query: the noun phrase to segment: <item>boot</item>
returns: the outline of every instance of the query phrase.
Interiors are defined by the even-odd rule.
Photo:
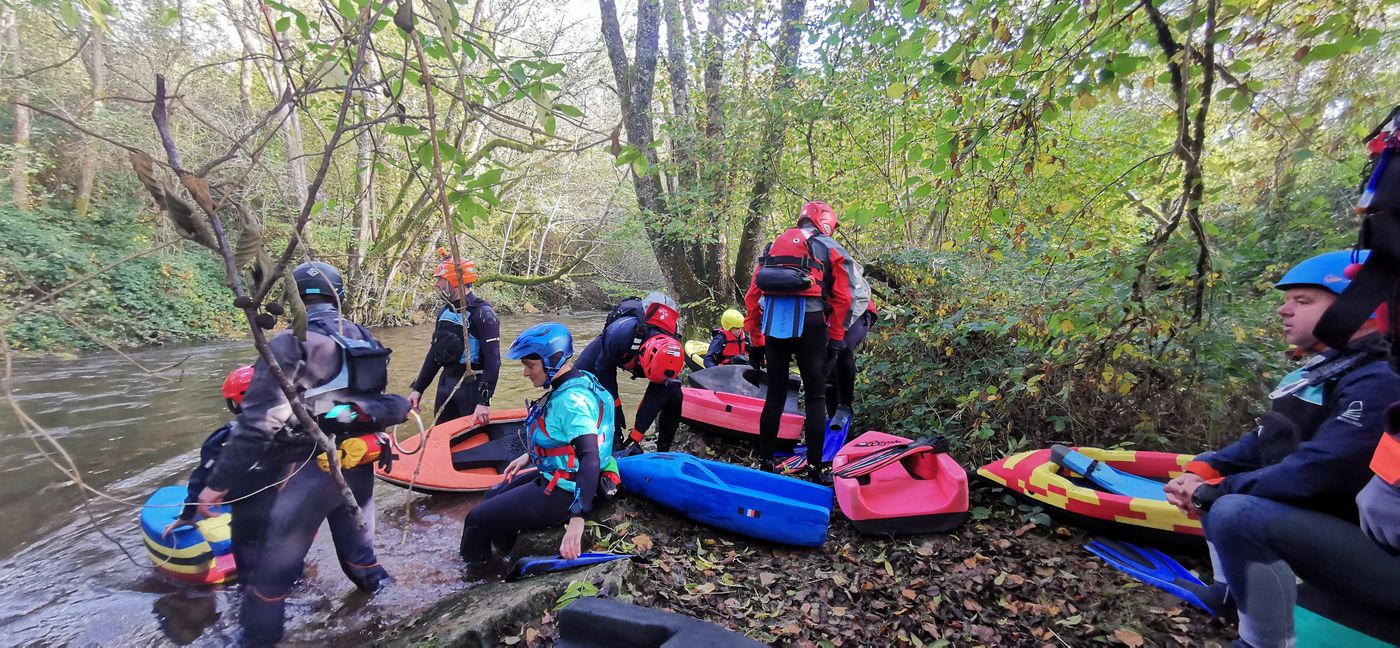
[[[832,486],[834,481],[830,473],[830,465],[825,463],[814,464],[809,465],[805,472],[805,476],[807,480],[813,483],[825,486]]]
[[[770,457],[760,459],[758,469],[763,472],[770,473],[775,473],[775,463],[771,457]]]

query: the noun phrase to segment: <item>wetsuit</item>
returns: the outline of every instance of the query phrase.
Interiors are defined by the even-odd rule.
[[[411,386],[412,391],[424,393],[440,369],[442,373],[435,396],[434,407],[438,414],[435,422],[440,423],[472,414],[478,405],[489,405],[498,380],[501,363],[499,321],[490,304],[473,294],[467,294],[465,310],[449,305],[440,310],[431,345],[425,356],[420,372]],[[473,370],[479,372],[475,379],[457,388],[458,383],[467,373],[468,362]],[[464,342],[462,332],[463,310],[467,317],[467,336]]]
[[[746,363],[749,350],[748,336],[742,331],[737,335],[723,329],[715,329],[711,343],[703,357],[704,367],[708,368],[736,363]]]
[[[837,353],[827,385],[826,402],[828,417],[832,416],[837,408],[842,407],[852,411],[855,398],[855,390],[856,366],[854,352],[861,344],[877,319],[876,308],[872,300],[866,311],[861,314],[847,331],[846,338],[846,346]]]
[[[233,427],[234,423],[227,423],[209,435],[201,445],[199,463],[192,472],[188,480],[187,495],[185,499],[186,505],[182,508],[179,518],[186,521],[193,521],[197,516],[197,500],[200,493],[205,487],[208,476],[228,439]]]
[[[754,347],[763,347],[768,376],[787,376],[791,360],[795,358],[805,391],[804,433],[810,467],[821,466],[826,423],[825,387],[827,380],[828,340],[844,341],[847,333],[845,325],[852,303],[851,285],[854,279],[848,253],[833,239],[819,233],[811,224],[803,224],[810,254],[823,268],[820,284],[812,287],[813,295],[801,295],[804,311],[801,337],[787,338],[768,337],[763,329],[765,300],[771,297],[758,288],[758,277],[761,267],[756,266],[745,299],[745,327]],[[759,455],[762,461],[771,461],[787,396],[788,380],[770,381],[760,419]]]
[[[520,532],[562,524],[573,516],[586,516],[592,509],[604,469],[616,475],[616,461],[612,458],[613,410],[608,393],[593,375],[579,370],[571,370],[555,377],[548,392],[532,407],[526,425],[531,465],[536,468],[491,489],[466,517],[459,551],[466,562],[473,563],[489,560],[493,545],[502,554],[509,552]]]
[[[362,590],[374,592],[389,575],[378,563],[373,546],[374,520],[372,463],[342,471],[368,524],[359,529],[329,473],[319,468],[313,458],[319,449],[305,435],[290,427],[291,408],[263,359],[259,358],[234,428],[206,483],[209,488],[226,492],[229,501],[285,479],[280,486],[263,490],[253,497],[233,503],[233,542],[243,593],[240,619],[248,644],[271,644],[282,639],[284,601],[294,582],[301,577],[306,554],[322,521],[328,522],[343,572]],[[303,391],[331,384],[343,369],[343,352],[338,342],[317,330],[332,330],[351,340],[373,340],[368,331],[342,318],[330,303],[308,303],[309,330],[303,343],[287,330],[268,342],[273,356],[292,383]]]
[[[615,446],[620,447],[629,440],[638,442],[654,421],[657,422],[657,450],[669,452],[679,425],[683,398],[679,379],[669,379],[662,383],[649,383],[637,410],[632,433],[625,438],[623,434],[626,423],[621,407],[617,377],[617,369],[630,371],[634,378],[642,375],[636,347],[651,336],[668,334],[653,326],[638,326],[637,318],[625,315],[609,325],[602,334],[590,342],[579,355],[574,367],[592,373],[611,396],[615,408],[613,418],[616,429]],[[639,329],[645,329],[639,336]]]

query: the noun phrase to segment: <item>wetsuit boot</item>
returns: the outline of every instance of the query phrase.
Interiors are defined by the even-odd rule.
[[[830,465],[825,463],[809,465],[804,474],[805,478],[809,481],[813,483],[825,486],[831,486],[835,483],[830,472]]]

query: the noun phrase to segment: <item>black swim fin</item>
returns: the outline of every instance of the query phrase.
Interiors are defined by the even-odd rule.
[[[594,553],[585,553],[576,558],[571,560],[556,556],[525,556],[515,559],[507,572],[504,581],[511,582],[526,577],[549,573],[623,559],[631,559],[637,556],[629,554]]]
[[[856,478],[868,475],[881,468],[911,455],[927,452],[943,453],[948,451],[948,443],[946,438],[939,436],[931,436],[918,439],[912,442],[892,445],[843,465],[834,475],[843,478]]]
[[[1210,599],[1209,587],[1193,575],[1177,562],[1158,550],[1136,546],[1131,543],[1103,538],[1099,538],[1089,543],[1086,549],[1103,559],[1109,565],[1143,582],[1175,596],[1215,617],[1217,612],[1206,601]]]

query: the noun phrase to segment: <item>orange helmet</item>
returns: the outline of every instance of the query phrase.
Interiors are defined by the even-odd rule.
[[[642,346],[640,350],[640,363],[645,376],[650,382],[661,383],[669,379],[678,377],[684,364],[683,352],[681,344],[673,338],[663,335],[657,335],[648,339]]]
[[[240,410],[242,403],[254,373],[254,368],[250,365],[244,365],[237,368],[229,373],[223,384],[222,393],[230,410],[237,414]]]
[[[470,285],[476,283],[478,279],[475,261],[456,261],[448,258],[439,263],[433,277],[445,279],[451,287],[455,288],[461,285]]]
[[[826,202],[814,201],[808,203],[802,207],[797,223],[799,227],[804,221],[809,221],[825,235],[831,236],[838,224],[838,219],[833,209]]]

